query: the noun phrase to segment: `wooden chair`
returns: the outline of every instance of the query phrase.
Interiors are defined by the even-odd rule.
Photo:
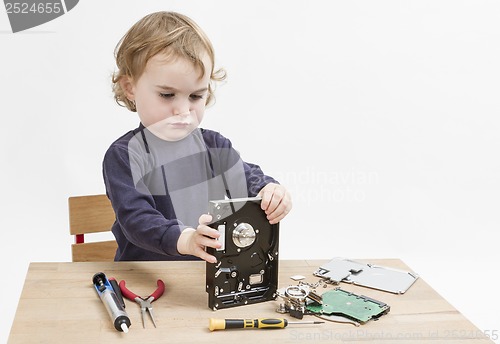
[[[117,244],[115,240],[92,242],[85,243],[84,235],[90,233],[108,232],[111,231],[111,227],[115,220],[115,214],[110,202],[106,195],[96,195],[69,197],[68,201],[69,209],[69,214],[70,234],[75,236],[75,242],[72,246],[72,262],[95,261],[113,261],[117,248]]]

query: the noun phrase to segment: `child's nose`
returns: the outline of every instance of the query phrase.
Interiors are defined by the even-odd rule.
[[[190,106],[189,101],[188,101],[180,99],[175,103],[173,111],[174,116],[175,115],[180,115],[184,116],[189,115],[190,111]]]
[[[178,113],[175,114],[175,115],[183,117],[189,116],[190,115],[190,111],[188,110]]]

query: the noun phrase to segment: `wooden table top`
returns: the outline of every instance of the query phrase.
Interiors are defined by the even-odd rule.
[[[316,325],[290,325],[284,329],[271,330],[251,329],[224,330],[211,332],[208,328],[209,318],[247,318],[284,317],[291,321],[297,320],[286,314],[276,313],[282,299],[214,311],[208,308],[208,295],[205,290],[205,262],[138,262],[34,263],[30,264],[10,334],[9,343],[116,343],[156,343],[160,342],[179,343],[294,343],[299,342],[320,343],[397,343],[402,341],[440,343],[493,343],[483,333],[435,291],[420,277],[405,294],[399,295],[344,283],[339,285],[342,289],[387,303],[391,311],[376,321],[370,321],[360,326],[332,322]],[[165,294],[153,304],[155,319],[158,327],[154,328],[150,318],[146,319],[146,329],[142,327],[140,308],[136,303],[126,300],[126,310],[132,323],[129,333],[122,333],[115,330],[107,313],[92,284],[92,277],[97,272],[104,272],[107,276],[126,281],[129,288],[139,295],[146,296],[155,290],[157,279],[162,279],[166,286]],[[302,274],[310,284],[320,280],[312,274],[320,265],[330,260],[279,260],[279,288],[298,284],[289,277]],[[410,271],[412,270],[398,259],[375,259],[358,261]],[[328,285],[317,289],[320,294],[337,286]],[[313,316],[305,315],[303,320],[318,320]]]

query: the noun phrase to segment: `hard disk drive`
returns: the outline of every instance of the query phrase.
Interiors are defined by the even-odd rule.
[[[210,226],[220,232],[219,240],[223,246],[219,249],[207,248],[207,252],[217,258],[217,264],[206,263],[206,289],[209,295],[208,306],[214,310],[273,300],[277,298],[278,268],[279,224],[270,225],[265,213],[260,206],[261,198],[242,198],[214,201],[210,201],[209,211],[212,216],[212,222]]]

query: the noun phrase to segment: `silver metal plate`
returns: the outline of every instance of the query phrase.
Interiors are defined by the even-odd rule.
[[[329,262],[321,266],[313,275],[327,279],[335,283],[344,282],[398,294],[404,294],[418,278],[417,274],[410,272],[386,267],[362,263],[342,258],[334,258]]]

